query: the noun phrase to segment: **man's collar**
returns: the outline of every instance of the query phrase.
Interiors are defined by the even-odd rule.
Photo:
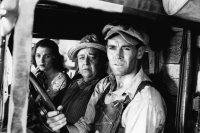
[[[131,73],[124,76],[122,77],[125,77],[121,79],[124,80],[122,82],[128,79],[132,79],[136,77],[139,77],[137,76],[141,74],[138,73],[144,73],[142,67],[139,67],[139,68],[136,74]],[[116,76],[112,73],[109,74],[109,79],[111,83],[112,85],[112,83],[116,83]]]
[[[140,68],[140,69],[137,73],[136,75],[131,74],[126,76],[127,77],[123,78],[123,82],[122,80],[124,86],[122,87],[123,88],[117,91],[116,91],[117,94],[120,91],[124,92],[122,93],[127,93],[130,97],[131,98],[132,98],[138,86],[142,81],[146,80],[150,80],[146,74],[144,72],[142,68]],[[114,74],[110,74],[109,77],[110,83],[111,81],[111,86],[117,85],[116,84],[116,80]],[[115,91],[113,92],[114,93],[115,93]]]

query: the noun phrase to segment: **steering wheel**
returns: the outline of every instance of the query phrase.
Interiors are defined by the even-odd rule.
[[[55,132],[50,128],[49,127],[46,122],[46,116],[49,111],[53,111],[56,110],[56,109],[53,103],[48,95],[44,90],[45,90],[42,86],[38,80],[32,72],[30,72],[30,83],[32,87],[31,88],[30,93],[34,93],[35,94],[30,94],[31,96],[31,100],[33,101],[36,108],[35,111],[36,109],[36,115],[38,116],[40,121],[46,128],[52,132]],[[35,96],[32,95],[36,94],[35,95]],[[32,89],[33,88],[35,89]]]

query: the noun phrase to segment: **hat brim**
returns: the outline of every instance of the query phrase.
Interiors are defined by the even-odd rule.
[[[142,39],[137,37],[139,36],[133,36],[132,34],[132,36],[128,34],[123,32],[124,31],[119,31],[115,30],[117,31],[114,30],[110,30],[107,34],[105,38],[106,41],[108,39],[112,36],[114,36],[114,34],[118,34],[128,43],[133,45],[134,44],[138,45],[137,44],[132,42],[135,42],[137,40],[138,41],[144,44],[145,43],[141,40]]]
[[[69,59],[73,60],[74,61],[76,55],[79,50],[86,48],[93,48],[97,49],[106,53],[106,47],[100,44],[96,43],[81,43],[77,44],[75,47],[71,48],[68,52],[68,55]]]

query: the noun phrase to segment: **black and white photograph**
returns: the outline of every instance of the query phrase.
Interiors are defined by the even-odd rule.
[[[0,133],[200,133],[200,0],[0,0]]]

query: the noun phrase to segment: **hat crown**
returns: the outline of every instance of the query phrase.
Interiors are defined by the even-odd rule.
[[[106,53],[106,49],[104,45],[102,45],[104,44],[100,42],[97,36],[98,35],[93,34],[95,33],[90,33],[92,34],[89,34],[85,36],[81,39],[79,43],[73,47],[68,51],[68,57],[72,60],[74,60],[76,55],[77,55],[77,52],[82,49],[87,48],[93,48],[97,49]]]
[[[113,24],[109,24],[105,26],[102,31],[103,35],[105,35],[105,39],[108,39],[113,33],[117,33],[121,32],[131,36],[135,38],[136,38],[142,42],[146,45],[148,44],[149,40],[149,38],[147,34],[140,30],[136,28],[134,28],[130,25],[123,24],[111,25]]]
[[[99,40],[97,36],[93,33],[90,34],[85,36],[80,40],[80,43],[99,43]]]

